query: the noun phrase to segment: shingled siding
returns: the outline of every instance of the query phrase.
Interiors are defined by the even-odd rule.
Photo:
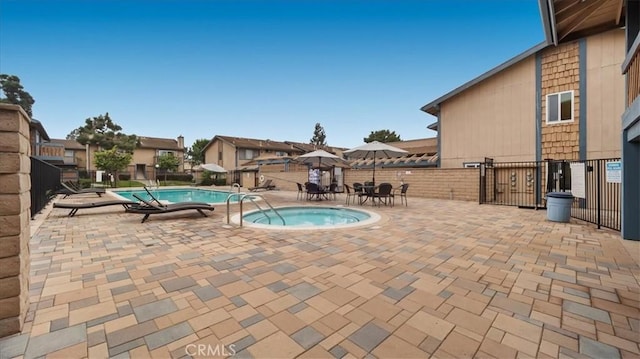
[[[542,121],[541,136],[542,158],[575,160],[579,159],[579,120],[580,92],[579,80],[580,76],[579,69],[579,42],[573,42],[552,47],[544,51],[541,56],[542,80],[541,84],[542,96]],[[574,91],[574,121],[566,123],[556,123],[548,125],[546,121],[547,110],[546,105],[546,95],[564,91]]]
[[[411,184],[408,191],[408,197],[416,197],[476,201],[479,197],[479,169],[473,168],[439,169],[435,168],[421,169],[388,169],[376,169],[376,183],[389,182],[395,187],[399,186],[401,181]],[[296,182],[303,183],[307,181],[308,175],[306,171],[294,171],[290,172],[262,172],[266,179],[272,179],[277,188],[282,190],[297,191]],[[344,169],[344,183],[350,185],[356,182],[370,181],[372,177],[372,169]]]

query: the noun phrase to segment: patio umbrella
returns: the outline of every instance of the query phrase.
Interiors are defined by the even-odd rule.
[[[205,170],[214,173],[218,174],[219,173],[225,173],[229,172],[226,169],[219,165],[214,163],[211,163],[207,164],[201,164],[194,167],[193,170],[196,171],[196,183],[198,180],[198,173],[197,171]]]
[[[314,168],[321,168],[322,165],[329,166],[343,165],[346,163],[343,159],[338,156],[323,150],[317,150],[298,156],[296,159],[297,162],[304,164],[310,165]],[[311,178],[309,178],[309,182],[311,182]]]
[[[343,164],[344,160],[338,156],[323,150],[318,150],[301,155],[296,158],[297,162],[310,165],[314,167],[320,168],[323,164],[326,166],[331,166]]]
[[[347,156],[353,158],[360,158],[364,159],[369,158],[373,158],[373,183],[375,186],[375,163],[376,157],[384,157],[389,158],[402,156],[407,154],[408,152],[402,149],[385,144],[378,141],[374,141],[343,152]]]
[[[210,172],[217,173],[226,173],[228,172],[226,169],[219,165],[214,163],[210,163],[208,164],[203,164],[199,166],[200,168],[201,169],[206,170]]]

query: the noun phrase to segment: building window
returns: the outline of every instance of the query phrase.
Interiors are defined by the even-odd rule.
[[[168,150],[158,150],[158,156],[168,155],[175,156],[175,155],[174,151]]]
[[[276,156],[281,157],[287,156],[287,152],[281,151],[276,151],[275,154]]]
[[[463,162],[463,167],[466,168],[478,168],[480,167],[480,163],[478,162],[465,162],[464,164]]]
[[[64,155],[65,157],[72,158],[75,156],[74,150],[65,150]]]
[[[223,153],[224,152],[220,151],[218,153],[218,160],[221,161],[223,160]]]
[[[259,151],[255,151],[250,149],[240,149],[238,152],[240,161],[241,160],[250,160],[256,157],[258,157],[259,153]]]
[[[569,122],[573,121],[574,105],[574,100],[573,91],[567,91],[547,95],[546,100],[547,115],[546,120],[547,124],[551,124],[565,122]]]

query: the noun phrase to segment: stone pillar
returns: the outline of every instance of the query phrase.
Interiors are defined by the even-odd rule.
[[[0,337],[10,335],[21,331],[28,310],[29,278],[30,202],[30,142],[29,127],[30,119],[21,107],[14,105],[0,104]]]

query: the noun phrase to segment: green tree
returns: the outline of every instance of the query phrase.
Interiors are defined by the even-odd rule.
[[[179,158],[170,153],[164,154],[158,157],[158,168],[164,171],[165,178],[164,180],[166,185],[167,179],[167,172],[172,171],[176,171],[179,166]]]
[[[0,74],[0,89],[4,93],[4,97],[0,97],[0,103],[8,103],[18,105],[20,105],[29,116],[32,117],[32,106],[35,102],[32,96],[26,91],[23,88],[18,77],[14,75]]]
[[[116,147],[106,150],[98,151],[94,153],[94,163],[98,169],[107,171],[109,173],[113,174],[114,178],[114,187],[117,187],[118,172],[127,168],[132,159],[132,154],[127,152],[121,151]]]
[[[365,143],[369,143],[375,141],[383,142],[384,143],[401,141],[400,136],[395,133],[395,131],[391,131],[384,129],[386,130],[372,131],[369,136],[363,139]]]
[[[326,146],[326,136],[324,128],[322,127],[320,123],[316,123],[315,126],[313,137],[311,138],[310,143],[317,146]]]
[[[77,128],[69,133],[66,138],[75,140],[84,145],[89,144],[98,146],[102,149],[110,149],[117,147],[122,151],[132,153],[138,143],[137,135],[128,135],[122,132],[122,127],[115,123],[110,117],[108,113],[104,113],[106,114],[91,118],[85,119],[85,125]]]
[[[198,139],[194,141],[192,146],[188,149],[187,153],[191,160],[194,165],[202,164],[205,160],[204,155],[204,148],[210,141],[206,139]]]

